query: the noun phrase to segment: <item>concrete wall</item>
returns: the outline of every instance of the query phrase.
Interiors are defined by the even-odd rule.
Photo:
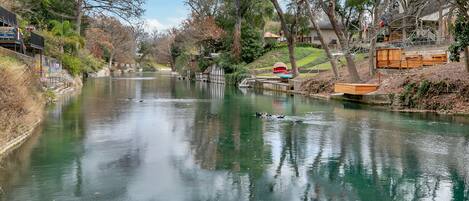
[[[20,60],[30,67],[30,68],[34,68],[35,66],[35,60],[34,58],[17,52],[1,47],[0,48],[0,55],[8,56],[11,57],[16,58],[19,60]]]

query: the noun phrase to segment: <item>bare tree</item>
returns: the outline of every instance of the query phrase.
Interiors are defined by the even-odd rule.
[[[323,0],[319,0],[319,3],[322,5],[325,12],[328,17],[331,24],[338,38],[341,48],[342,51],[345,57],[347,64],[347,69],[350,76],[352,82],[360,82],[360,78],[353,58],[349,44],[350,42],[348,38],[346,36],[343,29],[343,26],[339,25],[338,21],[336,17],[336,1],[334,0],[328,0],[327,5],[326,3],[325,5]]]
[[[125,62],[129,63],[133,61],[135,53],[136,46],[136,42],[134,34],[131,28],[123,25],[116,18],[110,17],[102,16],[97,18],[93,26],[95,28],[101,29],[102,33],[106,35],[107,41],[104,43],[108,45],[106,47],[109,51],[109,67],[111,68],[115,59],[121,62]]]
[[[407,30],[409,27],[409,21],[414,21],[416,26],[417,24],[417,20],[419,16],[421,10],[428,1],[426,0],[398,0],[399,4],[403,11],[402,21],[401,25],[402,29],[402,40],[406,40],[408,36]]]
[[[219,10],[221,3],[222,5],[222,0],[186,0],[185,3],[187,5],[191,8],[193,18],[199,18],[214,17],[217,13]]]
[[[320,42],[322,46],[325,51],[328,58],[331,64],[334,75],[337,80],[339,77],[338,69],[337,66],[337,62],[334,56],[333,56],[327,43],[326,43],[321,30],[317,22],[316,23],[316,18],[317,18],[313,11],[311,6],[309,0],[305,0],[304,2],[312,25],[316,32]]]
[[[98,14],[100,15],[108,13],[118,17],[124,20],[129,22],[134,19],[141,17],[144,11],[143,6],[146,0],[75,0],[75,20],[76,30],[79,35],[81,31],[82,20],[84,13]]]
[[[295,55],[295,40],[296,36],[295,33],[296,33],[295,29],[298,24],[298,18],[300,14],[301,6],[301,2],[297,0],[293,0],[292,3],[293,7],[293,11],[292,12],[293,18],[292,22],[288,23],[284,13],[282,9],[277,0],[271,0],[277,12],[279,19],[281,23],[281,27],[284,35],[287,41],[288,48],[289,52],[289,57],[292,68],[292,70],[294,77],[298,76],[299,72],[297,67]]]

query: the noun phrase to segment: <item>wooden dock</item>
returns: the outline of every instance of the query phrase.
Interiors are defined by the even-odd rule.
[[[335,93],[341,93],[355,95],[364,95],[373,92],[377,90],[379,86],[378,84],[362,84],[342,83],[336,83],[334,89]]]

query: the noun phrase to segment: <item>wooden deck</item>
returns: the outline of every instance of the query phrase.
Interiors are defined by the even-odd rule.
[[[343,83],[336,83],[335,86],[334,91],[337,93],[341,93],[355,95],[364,95],[373,92],[377,90],[379,86],[378,84],[361,84]]]
[[[448,63],[448,58],[447,53],[436,52],[424,51],[412,51],[406,52],[402,49],[398,48],[387,48],[376,50],[376,68],[395,69],[406,69],[419,68],[425,66],[431,66]]]

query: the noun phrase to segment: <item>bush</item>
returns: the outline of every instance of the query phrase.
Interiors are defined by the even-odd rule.
[[[67,54],[63,54],[61,58],[61,59],[63,66],[71,75],[76,76],[82,73],[83,71],[84,70],[82,68],[83,64],[80,59],[71,55]]]
[[[175,66],[177,71],[181,71],[185,69],[186,69],[189,64],[190,60],[190,55],[184,52],[183,52],[178,56],[176,57],[175,62]]]
[[[242,61],[246,63],[249,63],[262,56],[264,50],[263,47],[263,43],[261,35],[261,33],[257,30],[248,26],[244,27],[243,28],[242,34],[241,37],[242,39],[241,44],[242,42],[241,57]]]
[[[98,59],[91,54],[87,51],[80,51],[79,54],[78,58],[80,59],[82,64],[81,68],[81,72],[87,72],[87,73],[91,72],[95,72],[101,69],[105,64],[102,60]]]
[[[229,74],[225,74],[225,82],[228,84],[236,84],[240,83],[243,79],[250,77],[250,73],[248,69],[245,67],[240,65],[236,65],[233,67],[234,71],[233,72]]]

